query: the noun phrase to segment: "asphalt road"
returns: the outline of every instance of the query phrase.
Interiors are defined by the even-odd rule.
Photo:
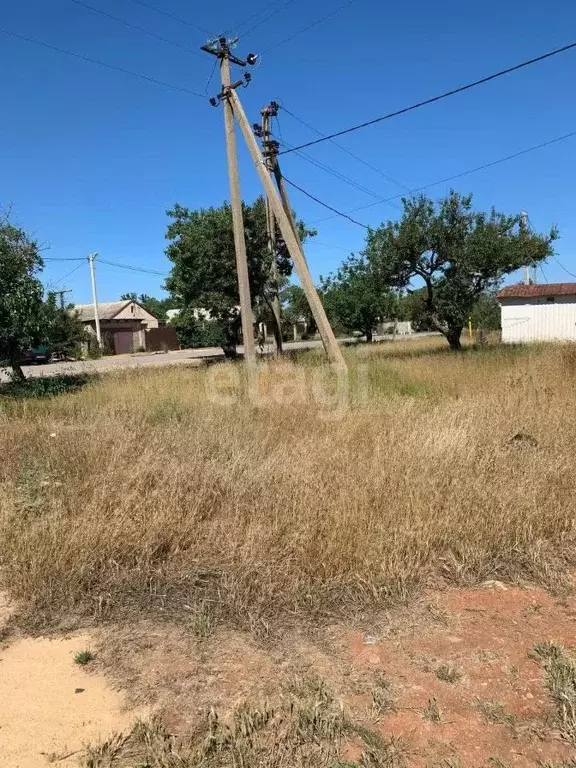
[[[97,360],[49,363],[44,365],[31,365],[23,366],[26,377],[35,377],[92,373],[118,370],[136,367],[145,367],[175,365],[200,365],[203,359],[224,359],[221,348],[205,348],[181,350],[164,353],[140,353],[132,355],[125,355],[105,357]],[[318,340],[306,341],[288,342],[284,344],[285,351],[306,349],[321,348],[323,344]],[[408,340],[434,334],[420,333],[407,336],[397,336],[398,340]],[[0,383],[10,380],[6,369],[0,369]],[[359,340],[355,338],[339,339],[339,343],[354,343]],[[388,335],[375,337],[379,341],[387,340],[392,342],[392,337]],[[273,344],[269,343],[264,350],[264,354],[273,352]],[[243,348],[238,346],[238,351],[242,354]]]

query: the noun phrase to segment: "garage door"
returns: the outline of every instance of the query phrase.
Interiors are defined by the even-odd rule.
[[[114,331],[114,349],[116,354],[123,354],[132,353],[134,350],[133,346],[134,334],[132,331]]]

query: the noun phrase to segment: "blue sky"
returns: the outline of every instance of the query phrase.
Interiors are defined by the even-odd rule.
[[[0,206],[12,205],[13,217],[50,249],[44,254],[51,258],[75,258],[97,250],[101,258],[162,271],[170,269],[165,250],[166,210],[176,201],[191,208],[219,205],[228,195],[221,109],[213,109],[205,99],[178,92],[2,35],[0,78],[4,107],[0,130]],[[384,3],[380,0],[356,0],[326,21],[280,46],[278,42],[342,5],[345,0],[273,0],[267,5],[278,13],[240,40],[238,54],[264,53],[249,88],[240,92],[251,121],[259,119],[259,108],[273,98],[320,131],[331,132],[399,108],[576,40],[576,4],[561,0],[542,3],[518,1]],[[418,187],[576,130],[576,101],[573,97],[576,50],[439,103],[344,137],[338,141],[389,176],[410,187]],[[85,0],[90,4],[190,49],[175,47],[105,18],[69,0],[21,0],[3,9],[2,28],[203,94],[215,60],[198,50],[208,37],[203,32],[147,9],[132,0]],[[457,190],[474,193],[477,207],[516,212],[526,209],[535,228],[544,229],[557,222],[562,235],[556,250],[562,263],[576,274],[576,137],[454,182]],[[374,197],[348,185],[291,153],[281,159],[285,175],[332,205],[345,211],[374,202]],[[362,249],[365,230],[337,217],[319,222],[317,241],[306,248],[314,276],[331,271],[351,251]],[[155,0],[156,5],[216,34],[265,7],[265,1],[192,3],[181,0]],[[327,142],[306,151],[313,157],[385,198],[403,190]],[[100,301],[113,300],[127,290],[159,295],[162,278],[102,265],[97,269]],[[43,276],[51,286],[72,288],[77,303],[91,300],[87,265],[61,280],[77,264],[50,261]],[[285,112],[280,114],[279,133],[285,141],[296,145],[316,136]],[[243,199],[251,200],[260,192],[255,172],[243,148],[240,155]],[[330,214],[295,190],[292,205],[309,224]],[[398,208],[382,203],[354,215],[369,226],[399,215]],[[553,260],[538,277],[551,281],[571,280]],[[218,90],[217,75],[206,88],[211,96]],[[450,184],[432,188],[433,196],[442,196]]]

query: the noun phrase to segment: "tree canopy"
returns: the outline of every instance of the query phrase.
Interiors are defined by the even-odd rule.
[[[169,242],[166,253],[173,264],[172,272],[166,282],[166,288],[179,303],[182,309],[203,309],[208,311],[212,319],[217,321],[221,336],[220,343],[226,353],[233,357],[241,328],[231,208],[227,203],[217,208],[191,210],[177,204],[167,213],[171,219],[166,235]],[[257,311],[259,302],[268,302],[271,259],[268,250],[268,239],[266,225],[266,206],[263,198],[259,197],[252,205],[243,204],[243,211],[247,258],[253,308]],[[280,277],[290,275],[292,268],[284,242],[280,237],[277,242],[277,258]],[[311,233],[300,221],[298,225],[302,238]]]
[[[426,314],[433,327],[444,335],[453,349],[460,350],[460,335],[480,295],[496,288],[503,277],[527,264],[540,263],[553,253],[552,244],[557,237],[555,228],[547,235],[536,234],[522,224],[521,216],[504,214],[493,209],[489,214],[472,210],[472,195],[463,196],[453,191],[437,204],[425,195],[403,199],[404,212],[400,221],[387,223],[368,233],[365,255],[382,287],[406,288],[413,279],[424,283]]]
[[[23,230],[13,225],[4,217],[0,222],[0,363],[10,364],[15,378],[25,379],[20,364],[22,353],[42,342],[44,337],[43,288],[37,276],[43,265],[37,245]]]
[[[331,320],[346,332],[359,332],[366,337],[368,342],[372,342],[373,332],[379,322],[396,317],[397,303],[397,294],[380,286],[371,266],[365,257],[351,255],[334,274],[321,281],[321,290],[326,310]]]

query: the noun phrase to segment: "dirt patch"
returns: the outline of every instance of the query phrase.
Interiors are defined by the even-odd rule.
[[[123,695],[112,689],[105,680],[74,662],[75,653],[94,646],[94,640],[86,635],[76,635],[71,637],[55,639],[20,639],[0,650],[0,751],[2,768],[45,768],[52,761],[61,766],[76,766],[87,743],[101,740],[113,732],[130,727],[137,716],[146,716],[149,710],[125,711]]]
[[[201,639],[182,627],[143,623],[126,631],[110,628],[102,639],[101,662],[128,686],[136,703],[154,703],[170,732],[184,738],[205,738],[211,709],[226,718],[246,700],[253,706],[284,706],[294,697],[321,700],[328,694],[341,703],[351,728],[342,739],[340,758],[351,765],[372,765],[361,757],[367,742],[355,740],[353,733],[370,734],[381,744],[402,745],[401,766],[443,766],[532,768],[544,762],[561,763],[570,759],[575,747],[561,737],[542,667],[530,654],[535,645],[550,639],[569,647],[574,641],[575,600],[571,597],[560,600],[541,589],[508,587],[495,581],[482,589],[456,589],[431,593],[416,604],[395,610],[364,626],[361,631],[341,624],[299,632],[291,630],[260,642],[244,633],[216,630]]]

